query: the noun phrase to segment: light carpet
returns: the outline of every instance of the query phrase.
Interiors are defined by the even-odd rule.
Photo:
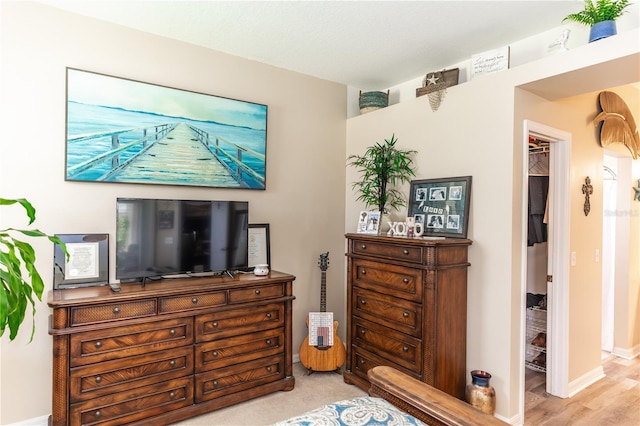
[[[218,410],[173,424],[177,426],[251,426],[269,425],[304,413],[330,403],[346,399],[367,395],[368,394],[356,386],[344,383],[342,375],[332,372],[315,372],[310,375],[306,375],[306,369],[299,363],[294,363],[293,368],[295,379],[294,390],[287,392],[281,391]]]

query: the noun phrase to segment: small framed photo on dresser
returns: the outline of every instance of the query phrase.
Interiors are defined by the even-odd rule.
[[[381,218],[380,216],[380,212],[368,211],[361,211],[358,220],[357,233],[370,234],[377,235],[379,230],[380,222]]]
[[[103,285],[108,283],[108,272],[109,268],[108,255],[108,234],[55,234],[65,244],[69,257],[66,256],[60,245],[54,244],[54,289],[60,289]]]

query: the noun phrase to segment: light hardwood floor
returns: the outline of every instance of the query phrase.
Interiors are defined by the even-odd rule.
[[[606,425],[627,426],[640,426],[640,358],[629,360],[610,356],[603,360],[603,367],[606,377],[602,379],[570,398],[559,398],[545,393],[545,374],[527,369],[526,374],[525,397],[525,425],[548,425],[552,426],[567,425],[602,426]]]

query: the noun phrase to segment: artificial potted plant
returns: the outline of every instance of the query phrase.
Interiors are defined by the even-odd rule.
[[[400,150],[396,145],[398,140],[393,134],[391,139],[378,142],[367,148],[363,155],[352,155],[348,157],[348,165],[355,167],[360,175],[360,180],[352,183],[352,187],[358,194],[357,200],[363,202],[368,207],[375,207],[380,213],[381,217],[392,209],[396,210],[406,205],[406,200],[403,192],[397,189],[396,185],[410,181],[410,177],[415,176],[412,156],[418,151],[410,150]]]
[[[616,25],[615,20],[626,13],[625,8],[632,4],[627,0],[596,0],[595,3],[591,0],[585,0],[585,6],[583,10],[576,13],[570,14],[563,19],[563,21],[573,21],[591,27],[589,42],[591,42],[617,34]]]
[[[18,239],[13,235],[20,234],[30,237],[46,237],[52,242],[61,246],[64,252],[68,255],[65,245],[58,237],[48,235],[37,229],[23,229],[8,228],[0,230],[0,338],[8,327],[10,331],[9,338],[14,340],[25,317],[27,306],[32,305],[32,315],[35,319],[36,314],[34,295],[41,301],[44,288],[43,281],[35,266],[36,255],[33,247],[28,243]],[[0,205],[20,204],[24,209],[29,219],[30,226],[35,220],[36,211],[30,202],[25,199],[8,199],[0,198]],[[35,331],[35,321],[33,321],[30,341],[32,341]],[[26,276],[22,274],[26,270]]]

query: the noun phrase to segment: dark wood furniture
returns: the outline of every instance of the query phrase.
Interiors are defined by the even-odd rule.
[[[409,376],[391,367],[385,366],[378,366],[369,370],[368,377],[371,384],[369,391],[370,395],[382,398],[388,401],[405,412],[421,420],[429,425],[440,426],[503,426],[508,424],[497,418],[480,410],[475,407],[433,387]]]
[[[382,365],[390,366],[455,397],[464,400],[466,383],[466,331],[468,247],[472,242],[467,239],[432,239],[378,236],[362,234],[347,234],[348,243],[347,334],[347,361],[344,379],[346,383],[355,384],[367,391],[370,386],[367,373],[371,368]]]
[[[49,292],[48,305],[53,308],[49,332],[53,337],[53,404],[50,424],[54,426],[73,425],[167,424],[280,390],[288,391],[294,388],[292,369],[292,286],[295,276],[273,271],[267,276],[241,275],[233,279],[228,276],[151,281],[144,286],[137,284],[121,284],[121,292],[112,292],[108,286],[58,290]]]

